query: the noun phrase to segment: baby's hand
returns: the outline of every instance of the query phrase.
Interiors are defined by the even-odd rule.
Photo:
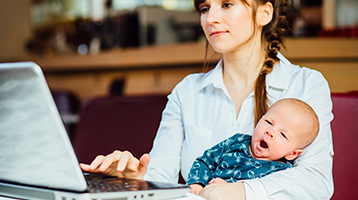
[[[204,188],[199,184],[190,184],[191,191],[189,192],[195,194],[196,194],[196,195],[200,193],[200,191]]]
[[[212,179],[209,183],[209,184],[218,183],[229,183],[224,180],[220,178],[214,178],[216,179]]]

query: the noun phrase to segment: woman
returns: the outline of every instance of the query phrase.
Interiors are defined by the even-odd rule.
[[[298,98],[308,103],[317,113],[320,123],[320,132],[315,141],[307,147],[307,151],[296,160],[292,169],[272,174],[260,179],[248,180],[236,183],[220,184],[211,184],[199,194],[208,199],[329,199],[333,192],[332,169],[332,141],[330,127],[330,121],[332,120],[330,92],[327,82],[319,72],[293,65],[278,52],[282,41],[282,34],[285,30],[286,24],[285,12],[287,5],[286,0],[195,0],[195,7],[200,13],[201,25],[210,44],[218,52],[224,56],[214,69],[207,73],[193,74],[186,77],[176,86],[168,97],[168,102],[162,116],[162,120],[150,154],[150,163],[148,154],[143,155],[139,161],[128,152],[116,151],[106,156],[98,156],[90,165],[80,164],[83,170],[93,172],[102,172],[112,175],[146,179],[151,180],[177,182],[180,170],[185,179],[193,161],[198,156],[206,149],[238,132],[252,134],[255,125],[271,104],[282,98]]]

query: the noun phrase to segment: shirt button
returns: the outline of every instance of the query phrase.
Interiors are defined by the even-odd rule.
[[[334,154],[333,152],[329,152],[330,157],[333,158]]]

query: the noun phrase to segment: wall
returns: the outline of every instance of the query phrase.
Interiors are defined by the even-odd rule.
[[[27,40],[31,37],[31,29],[29,16],[30,16],[30,0],[1,0],[0,3],[0,61],[3,60],[9,61],[10,60],[15,60],[26,55],[25,45]]]

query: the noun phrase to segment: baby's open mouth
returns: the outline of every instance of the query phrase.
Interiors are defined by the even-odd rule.
[[[261,141],[260,144],[261,147],[264,148],[268,148],[268,146],[266,142],[265,141]]]

